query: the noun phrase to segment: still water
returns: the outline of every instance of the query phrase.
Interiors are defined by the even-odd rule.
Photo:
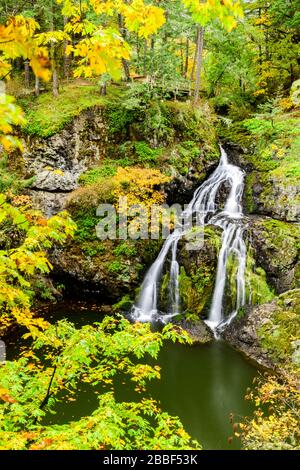
[[[215,341],[209,345],[193,347],[170,343],[166,344],[161,351],[157,362],[161,368],[161,381],[151,381],[148,388],[152,396],[160,402],[163,409],[173,415],[179,416],[187,432],[201,443],[204,449],[240,449],[240,441],[235,437],[230,445],[227,439],[234,433],[230,421],[230,413],[234,415],[235,422],[244,416],[250,415],[253,409],[250,403],[244,399],[247,387],[251,386],[253,379],[258,373],[257,369],[223,341]],[[46,422],[56,424],[65,423],[89,414],[97,407],[98,400],[94,389],[84,384],[76,395],[76,400],[68,403],[60,402],[56,405],[56,415],[52,415]],[[101,320],[98,309],[87,308],[79,303],[67,308],[66,305],[56,306],[56,310],[49,315],[51,321],[66,317],[79,327],[85,324]],[[121,380],[116,385],[116,394],[118,400],[134,400],[136,396],[133,391],[124,386]],[[15,348],[13,356],[17,356],[17,352]],[[11,346],[9,356],[13,353]]]

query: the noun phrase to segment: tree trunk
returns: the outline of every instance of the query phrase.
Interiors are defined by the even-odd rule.
[[[25,87],[28,88],[30,87],[30,76],[29,61],[27,58],[24,62],[25,81]]]
[[[150,70],[150,75],[151,83],[153,83],[154,67],[154,59],[155,45],[155,41],[153,36],[152,35],[150,43],[151,53]]]
[[[56,50],[55,45],[52,41],[51,43],[50,50],[51,63],[52,71],[52,86],[53,96],[56,97],[58,96],[58,87],[59,89],[58,82],[58,74],[56,60]],[[50,27],[50,31],[54,31],[55,30],[54,25],[54,7],[53,0],[52,0],[51,5],[51,12]]]
[[[131,79],[130,72],[129,63],[126,59],[122,58],[122,63],[125,77],[126,81],[130,81]]]
[[[185,65],[184,54],[183,42],[181,40],[180,45],[180,56],[181,68],[180,66],[181,70],[181,75],[184,76],[184,72],[185,68],[184,70]]]
[[[194,55],[192,68],[190,78],[191,82],[195,81],[194,80],[195,70],[197,57],[198,49],[198,40],[199,30],[197,27],[196,43],[195,51]]]
[[[189,65],[189,40],[187,37],[186,44],[186,52],[185,61],[184,74],[184,78],[187,78],[188,69]]]
[[[144,53],[143,70],[143,76],[146,76],[147,74],[147,53],[148,49],[147,45],[147,41],[148,40],[144,39]]]
[[[38,96],[39,96],[40,92],[40,80],[38,76],[36,76],[35,79],[35,95]]]
[[[70,55],[69,57],[66,53],[66,49],[68,45],[68,41],[66,40],[64,40],[63,51],[63,75],[65,79],[68,79],[69,77]],[[68,19],[65,15],[63,18],[64,26],[66,26]]]
[[[104,83],[102,85],[101,83],[100,90],[100,95],[102,96],[106,96],[107,94],[107,85],[108,84]]]
[[[203,54],[204,32],[204,27],[200,27],[198,28],[197,41],[197,58],[196,63],[197,61],[196,78],[195,86],[194,99],[194,103],[198,102],[200,89],[201,75],[203,58]]]
[[[128,32],[124,26],[123,16],[120,14],[118,14],[118,24],[120,33],[122,37],[126,40],[127,40]],[[125,77],[126,81],[130,81],[131,80],[130,73],[129,63],[126,59],[122,58],[122,63]]]
[[[53,96],[58,98],[59,92],[58,75],[57,70],[55,65],[54,64],[52,71],[52,82]]]

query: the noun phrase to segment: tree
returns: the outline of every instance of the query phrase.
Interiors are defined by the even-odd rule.
[[[47,80],[50,78],[50,73],[47,67],[48,63],[48,51],[34,40],[34,35],[39,26],[37,22],[31,18],[28,19],[21,16],[9,17],[5,24],[0,24],[0,80],[3,80],[10,75],[12,68],[12,60],[18,57],[28,60],[31,67],[37,77]],[[19,125],[24,123],[24,118],[20,107],[14,103],[14,98],[6,95],[4,86],[0,94],[0,143],[5,151],[10,151],[15,147],[21,148],[21,144],[19,139],[11,135],[14,125]]]
[[[178,418],[161,411],[157,402],[145,394],[147,382],[160,377],[159,367],[143,362],[147,357],[156,359],[163,342],[167,340],[187,342],[187,334],[169,325],[161,332],[152,333],[148,324],[131,324],[123,318],[106,317],[101,324],[87,325],[78,330],[71,324],[64,320],[48,327],[43,337],[33,342],[32,348],[19,359],[13,362],[9,361],[2,365],[0,371],[1,388],[0,393],[0,449],[36,450],[71,449],[115,449],[156,449],[201,449],[200,443],[192,440],[184,430]],[[99,404],[92,414],[77,421],[59,425],[45,425],[42,421],[50,413],[55,413],[55,403],[63,398],[67,403],[67,397],[76,393],[79,383],[88,384],[98,396]],[[138,393],[143,393],[145,397],[133,402],[117,402],[114,392],[114,380],[119,373],[123,376],[128,388],[132,385]]]
[[[299,383],[295,375],[286,375],[279,377],[270,375],[259,380],[254,390],[248,392],[247,398],[255,403],[256,409],[252,418],[245,420],[240,425],[241,431],[237,432],[237,436],[241,438],[245,448],[251,450],[300,450],[299,413],[300,402]]]
[[[100,2],[92,0],[84,4],[78,4],[71,0],[57,0],[63,4],[62,14],[68,18],[68,22],[65,26],[65,31],[69,34],[75,34],[80,36],[79,41],[75,44],[67,47],[67,51],[79,60],[74,72],[75,77],[83,76],[87,78],[107,74],[114,78],[120,78],[122,66],[126,69],[126,74],[128,79],[128,62],[131,52],[130,47],[127,41],[127,35],[124,31],[135,33],[140,37],[147,38],[154,34],[166,21],[162,9],[156,6],[145,4],[143,0],[123,0]],[[93,22],[89,20],[88,13],[97,17]]]
[[[75,225],[70,219],[67,213],[63,212],[47,220],[39,212],[30,208],[30,199],[26,196],[14,196],[10,203],[7,196],[0,194],[0,274],[1,278],[0,291],[0,305],[1,309],[0,330],[6,331],[9,326],[16,323],[27,328],[33,336],[37,336],[47,325],[43,320],[35,318],[31,310],[31,283],[37,271],[44,274],[50,273],[51,265],[46,256],[46,250],[50,248],[53,243],[63,243],[68,237],[74,235]]]
[[[195,22],[201,26],[197,27],[196,66],[196,79],[194,97],[194,101],[197,102],[199,98],[200,86],[200,80],[202,68],[203,56],[204,29],[206,25],[213,21],[219,21],[224,28],[230,31],[237,25],[236,19],[243,17],[243,11],[239,0],[212,0],[208,1],[194,0],[182,0],[183,4],[189,9]]]

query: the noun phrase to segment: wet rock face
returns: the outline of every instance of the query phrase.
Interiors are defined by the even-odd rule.
[[[186,237],[179,243],[178,260],[180,267],[179,283],[181,299],[181,312],[188,317],[190,314],[193,318],[200,315],[205,317],[207,316],[215,282],[215,274],[221,240],[221,229],[211,226],[207,226],[204,231],[203,235],[203,239],[196,239],[195,246],[193,237]]]
[[[266,322],[268,322],[276,306],[275,302],[257,306],[250,306],[245,309],[244,316],[240,319],[236,318],[226,329],[223,334],[223,336],[231,345],[262,366],[273,369],[275,366],[273,362],[269,356],[269,352],[263,349],[258,334],[259,328]]]
[[[291,289],[299,287],[300,281],[300,268],[299,253],[300,229],[300,225],[282,222],[271,218],[255,217],[249,218],[249,226],[248,230],[253,248],[257,264],[263,267],[267,274],[268,280],[278,294]]]
[[[69,296],[78,298],[87,297],[91,298],[96,297],[102,302],[112,303],[116,303],[125,295],[129,295],[133,301],[136,296],[136,290],[140,285],[147,268],[155,259],[160,249],[161,245],[159,241],[140,241],[132,242],[131,248],[135,248],[133,254],[116,255],[115,250],[123,244],[118,241],[105,240],[91,243],[75,241],[71,241],[64,247],[55,247],[49,254],[50,261],[53,266],[52,276],[57,280],[65,285],[66,292]]]
[[[295,289],[285,292],[276,298],[270,303],[257,306],[248,306],[244,308],[223,333],[223,336],[229,343],[262,366],[280,371],[296,366],[299,369],[300,359],[299,324],[300,320],[300,289]]]
[[[268,216],[287,222],[300,222],[300,180],[299,179],[289,177],[284,169],[277,168],[275,172],[268,168],[264,168],[262,161],[262,157],[253,144],[243,149],[236,145],[224,145],[230,156],[230,161],[239,166],[246,172],[244,197],[244,205],[246,213]]]
[[[34,205],[35,206],[42,209],[46,217],[50,217],[55,214],[63,210],[65,207],[69,192],[54,192],[35,190],[27,190],[28,195],[30,196]]]
[[[180,326],[188,333],[193,345],[200,345],[209,343],[213,341],[213,335],[211,330],[206,325],[203,320],[199,319],[195,321],[189,321],[183,320],[177,323]]]
[[[57,208],[57,201],[52,200],[61,198],[54,198],[51,193],[61,194],[69,192],[78,187],[78,178],[86,169],[95,164],[104,158],[107,146],[108,138],[108,128],[104,116],[103,108],[99,107],[94,107],[82,113],[77,117],[59,133],[47,138],[27,138],[24,144],[24,148],[25,176],[35,176],[34,182],[31,188],[32,194],[35,190],[41,192],[36,198],[39,205],[49,215],[55,213]],[[62,203],[58,206],[59,210],[63,207]],[[53,205],[51,210],[52,201]]]

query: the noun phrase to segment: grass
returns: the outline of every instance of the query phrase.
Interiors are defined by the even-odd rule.
[[[287,178],[289,183],[297,181],[300,175],[300,162],[299,158],[300,144],[300,117],[298,112],[290,113],[283,113],[275,117],[272,123],[266,120],[255,118],[244,121],[244,125],[256,140],[257,148],[257,152],[251,159],[255,166],[260,171],[269,172],[269,175],[276,178]]]
[[[76,82],[63,86],[58,97],[54,98],[51,92],[42,93],[38,98],[24,98],[19,100],[19,104],[25,109],[27,122],[23,127],[23,131],[29,135],[34,135],[40,137],[50,137],[63,129],[65,125],[72,121],[72,119],[83,111],[94,106],[104,106],[119,98],[123,90],[114,86],[108,87],[107,96],[101,96],[99,92],[99,86],[93,85],[78,85]]]

